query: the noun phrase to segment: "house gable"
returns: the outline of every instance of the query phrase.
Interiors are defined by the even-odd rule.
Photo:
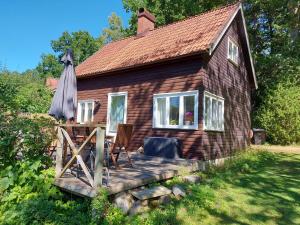
[[[239,29],[237,31],[240,35],[242,39],[242,46],[244,49],[243,53],[246,54],[245,60],[246,59],[248,64],[247,66],[249,73],[252,77],[253,85],[254,83],[254,88],[257,89],[258,88],[254,66],[252,57],[251,52],[248,34],[244,15],[241,3],[239,6],[233,14],[224,27],[211,43],[210,46],[209,50],[209,54],[212,55],[227,31],[234,21],[238,21],[239,25]]]

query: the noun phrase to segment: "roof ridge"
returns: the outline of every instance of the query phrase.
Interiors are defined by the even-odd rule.
[[[176,21],[172,23],[163,25],[159,27],[158,27],[151,31],[151,32],[157,30],[164,28],[168,26],[169,26],[185,21],[196,18],[197,17],[199,17],[212,12],[226,8],[232,6],[240,4],[240,2],[236,2],[234,3],[226,4],[226,5],[212,9],[208,11],[205,11],[199,14],[187,17],[181,20]]]
[[[151,32],[173,25],[187,20],[192,19],[197,17],[202,16],[209,13],[219,10],[232,6],[240,4],[242,4],[238,1],[234,3],[231,3],[224,5],[220,7],[217,7],[208,11],[205,11],[199,14],[192,16],[187,17],[181,20],[176,21],[172,23],[163,25],[158,27],[153,30],[149,31]],[[109,44],[104,45],[103,47],[110,44],[125,40],[130,38],[134,38],[138,35],[129,35],[131,36],[124,37],[118,40],[113,41],[108,43]]]

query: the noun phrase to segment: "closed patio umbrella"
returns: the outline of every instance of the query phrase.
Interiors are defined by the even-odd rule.
[[[72,120],[75,118],[75,114],[77,105],[77,85],[73,62],[73,53],[71,49],[68,49],[66,53],[61,60],[64,64],[64,69],[60,78],[57,89],[53,98],[51,106],[49,112],[49,114],[57,119],[61,119]]]

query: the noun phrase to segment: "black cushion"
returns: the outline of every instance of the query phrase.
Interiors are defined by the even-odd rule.
[[[181,143],[179,139],[175,138],[155,137],[148,137],[144,138],[144,154],[150,156],[154,156],[166,158],[170,159],[174,159],[181,158],[182,156]]]

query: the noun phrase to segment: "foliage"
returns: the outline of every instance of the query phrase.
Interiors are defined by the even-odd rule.
[[[92,200],[90,214],[91,212],[91,224],[109,224],[111,225],[116,224],[121,224],[125,221],[125,217],[121,210],[117,208],[109,202],[108,196],[108,192],[104,189],[100,189],[96,197]]]
[[[17,114],[9,113],[5,112],[0,109],[0,128],[1,126],[0,135],[0,168],[2,168],[11,165],[15,165],[19,159],[26,160],[32,160],[36,159],[40,160],[45,166],[50,165],[50,161],[48,157],[44,154],[47,146],[51,143],[54,135],[53,122],[47,118],[28,118],[24,116],[18,116]]]
[[[0,203],[0,224],[66,224],[88,224],[91,219],[85,215],[88,210],[89,201],[80,199],[71,200],[66,198],[57,188],[53,186],[54,173],[53,169],[45,170],[43,165],[39,160],[19,162],[14,166],[10,166],[0,172]]]
[[[26,74],[22,74],[9,72],[4,72],[0,73],[0,106],[2,109],[11,110],[15,112],[38,113],[46,113],[50,106],[52,95],[51,91],[46,88],[43,80],[39,78],[36,74],[30,71],[27,71]]]
[[[121,18],[114,13],[112,13],[110,17],[108,19],[109,24],[108,28],[104,28],[102,32],[102,34],[99,38],[100,42],[104,43],[105,44],[118,40],[124,37],[124,30],[122,24]]]
[[[39,73],[40,77],[44,78],[49,77],[56,77],[56,78],[60,77],[61,74],[63,70],[63,66],[59,61],[58,57],[52,54],[42,54],[41,59],[41,60],[36,68],[37,72]]]
[[[50,89],[45,88],[45,84],[35,83],[30,83],[20,88],[16,97],[15,100],[17,106],[20,110],[21,112],[40,113],[47,113],[50,105],[51,103],[52,97],[53,95]]]
[[[268,94],[261,108],[257,111],[256,122],[258,124],[262,127],[266,129],[268,136],[270,142],[278,144],[291,144],[296,142],[299,143],[300,141],[300,86],[292,84],[287,85],[285,84],[279,84],[274,90],[270,90],[271,93]]]
[[[66,50],[70,48],[73,50],[74,56],[74,62],[75,66],[82,62],[88,57],[98,50],[102,43],[100,43],[86,31],[80,31],[69,33],[66,30],[58,40],[53,40],[51,43],[52,48],[56,54],[57,52],[60,58],[65,54]]]

